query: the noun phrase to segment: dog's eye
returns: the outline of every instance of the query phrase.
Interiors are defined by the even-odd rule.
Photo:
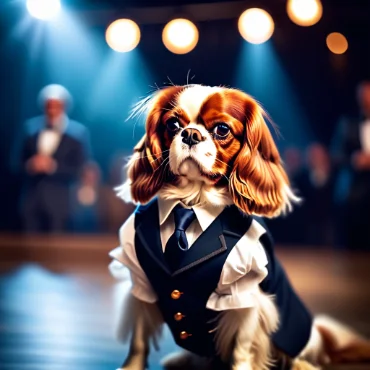
[[[177,118],[173,117],[175,118],[170,118],[166,123],[167,129],[171,132],[175,132],[179,130],[180,129],[180,125],[177,119]]]
[[[230,133],[230,129],[226,124],[220,123],[214,129],[214,133],[217,139],[218,138],[224,138]]]

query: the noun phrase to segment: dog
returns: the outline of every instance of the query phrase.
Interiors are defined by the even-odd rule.
[[[131,273],[132,287],[121,330],[125,337],[132,334],[129,354],[121,368],[125,370],[139,370],[147,368],[147,358],[151,341],[157,346],[163,324],[168,324],[176,343],[186,351],[167,357],[162,364],[167,369],[199,369],[266,370],[272,367],[289,368],[296,370],[317,369],[330,361],[350,359],[361,361],[370,359],[370,346],[368,341],[329,317],[312,317],[293,289],[274,254],[272,240],[259,217],[273,218],[290,211],[299,200],[292,190],[278,151],[267,123],[268,117],[261,106],[249,95],[236,89],[198,85],[165,87],[136,106],[135,114],[146,113],[146,133],[134,149],[134,154],[128,164],[128,181],[117,192],[125,200],[140,204],[137,210],[120,229],[121,246],[109,253],[116,263],[126,265]],[[190,225],[184,226],[188,219]]]

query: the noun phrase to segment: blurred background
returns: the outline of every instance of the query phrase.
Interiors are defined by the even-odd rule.
[[[108,252],[118,244],[117,231],[135,207],[116,198],[114,188],[125,181],[124,163],[145,131],[143,119],[127,119],[134,104],[157,89],[167,85],[192,83],[229,86],[242,89],[257,99],[269,113],[281,133],[275,137],[294,188],[304,201],[289,216],[266,221],[277,244],[277,250],[295,286],[314,313],[325,310],[370,334],[366,307],[370,301],[370,295],[365,283],[369,279],[370,219],[370,2],[358,0],[263,0],[257,1],[171,0],[2,0],[0,4],[0,190],[0,368],[60,369],[108,369],[117,367],[124,358],[125,347],[114,340],[114,313],[119,312],[125,283],[115,284],[108,272]],[[155,369],[160,355],[175,347],[169,339],[161,353],[152,355],[151,362]]]

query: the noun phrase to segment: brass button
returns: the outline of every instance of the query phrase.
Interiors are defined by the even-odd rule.
[[[183,340],[187,339],[190,335],[191,336],[193,335],[186,332],[187,331],[182,331],[180,334],[180,338]]]
[[[179,312],[174,315],[174,319],[177,321],[181,321],[185,316],[181,313]]]
[[[182,293],[178,290],[174,290],[171,294],[171,298],[175,300],[179,299]]]

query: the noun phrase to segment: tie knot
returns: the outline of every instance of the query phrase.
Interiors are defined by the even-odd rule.
[[[175,207],[174,212],[175,230],[186,231],[186,230],[194,219],[196,217],[194,212],[193,209],[191,209],[183,208],[183,207],[179,205]]]

